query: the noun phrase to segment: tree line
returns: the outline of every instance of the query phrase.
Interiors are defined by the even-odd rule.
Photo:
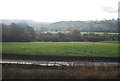
[[[87,41],[93,42],[102,41],[117,41],[118,39],[118,35],[116,34],[111,34],[105,33],[101,35],[93,33],[81,34],[81,30],[78,28],[71,28],[68,33],[61,33],[63,32],[54,33],[46,32],[48,33],[42,32],[38,31],[40,32],[34,30],[33,27],[30,26],[25,24],[19,24],[11,23],[10,25],[2,24],[2,41],[5,42],[24,42],[39,41],[45,41],[58,42],[62,42],[77,41],[84,41],[82,42]]]
[[[2,24],[2,41],[9,42],[24,42],[35,41],[36,39],[36,34],[33,28],[25,24],[18,24],[12,23],[9,25]]]

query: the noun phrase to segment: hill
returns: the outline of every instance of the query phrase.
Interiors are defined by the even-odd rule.
[[[118,21],[116,20],[103,20],[101,21],[66,21],[56,22],[51,24],[47,24],[42,26],[40,26],[40,30],[43,31],[68,31],[72,28],[81,28],[79,29],[83,32],[118,32]]]
[[[93,21],[63,21],[51,23],[52,22],[37,22],[30,20],[14,20],[5,19],[1,20],[0,21],[2,21],[2,23],[6,24],[10,25],[8,24],[14,23],[19,24],[23,23],[24,25],[24,23],[29,25],[33,27],[35,30],[44,32],[45,31],[68,31],[72,29],[73,28],[80,28],[81,32],[111,32],[118,33],[118,20],[112,19],[113,20],[109,20]]]

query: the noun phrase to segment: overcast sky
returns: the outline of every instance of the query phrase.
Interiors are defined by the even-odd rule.
[[[41,22],[52,22],[63,21],[67,21],[90,20],[95,20],[110,19],[115,18],[115,20],[118,16],[118,1],[120,0],[0,0],[0,11],[1,9],[0,15],[0,19],[28,19]]]

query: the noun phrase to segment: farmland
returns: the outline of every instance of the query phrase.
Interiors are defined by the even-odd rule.
[[[118,35],[120,33],[116,33],[108,32],[110,33],[104,32],[80,32],[80,34],[87,34],[92,33],[100,35],[102,35],[106,33],[109,34],[111,34],[116,35],[114,34]],[[52,33],[54,34],[59,33],[55,31],[54,31],[46,31],[43,33]],[[64,33],[71,33],[68,31],[59,31],[59,32]]]
[[[118,32],[118,20],[103,20],[101,21],[63,21],[45,24],[46,23],[42,24],[37,22],[22,23],[12,22],[8,24],[6,23],[2,24],[2,42],[0,42],[1,46],[0,50],[2,50],[2,61],[0,61],[2,65],[2,78],[5,79],[107,79],[105,78],[112,79],[118,79],[120,74],[120,72],[118,72],[120,64],[118,61],[119,57],[118,52],[118,48],[120,45],[120,41],[118,42],[119,33]]]
[[[90,56],[105,57],[117,57],[118,55],[118,45],[120,44],[114,43],[108,43],[92,42],[3,42],[2,45],[2,51],[4,55],[4,53],[7,54],[25,54],[38,55],[36,54],[43,55],[55,55],[70,56]]]

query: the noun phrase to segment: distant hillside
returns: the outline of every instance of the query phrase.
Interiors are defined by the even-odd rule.
[[[63,21],[54,23],[41,26],[40,29],[42,31],[68,31],[72,28],[81,28],[79,29],[83,32],[118,32],[118,21],[116,20],[105,20],[101,21]]]
[[[18,24],[21,23],[25,23],[31,26],[36,30],[39,32],[39,31],[43,31],[41,32],[46,31],[68,31],[72,28],[81,28],[79,29],[83,32],[118,32],[118,21],[114,19],[110,20],[93,21],[62,21],[53,23],[45,22],[37,22],[30,20],[17,20],[19,19],[15,20],[3,19],[4,20],[0,20],[1,21],[3,22],[1,23],[8,24],[14,23]]]

